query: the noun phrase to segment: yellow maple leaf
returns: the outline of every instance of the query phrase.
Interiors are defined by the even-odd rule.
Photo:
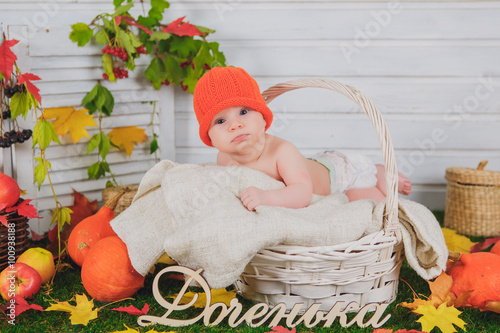
[[[71,313],[70,319],[72,325],[82,324],[86,326],[90,320],[97,318],[98,309],[93,310],[94,306],[93,300],[89,301],[85,294],[80,295],[76,294],[76,306],[72,305],[67,302],[57,302],[46,309],[45,311],[63,311]]]
[[[168,264],[169,265],[176,264],[176,262],[172,259],[169,257],[167,253],[164,253],[157,262],[158,263]]]
[[[211,304],[220,303],[224,303],[228,306],[230,306],[230,302],[236,295],[236,291],[226,291],[224,287],[220,289],[210,289],[211,295]],[[196,294],[198,294],[198,298],[192,306],[199,308],[204,308],[206,304],[206,293],[202,293],[186,292],[183,296],[178,304],[186,304],[190,302]],[[176,298],[178,294],[175,294],[168,297]]]
[[[457,231],[452,229],[446,228],[442,228],[442,230],[445,240],[447,246],[449,251],[465,253],[470,253],[471,247],[478,243],[471,242],[468,237],[457,234]]]
[[[57,118],[52,123],[58,135],[63,136],[68,133],[74,143],[78,142],[82,137],[89,137],[89,136],[85,127],[98,127],[92,115],[88,114],[88,109],[77,109],[74,107],[57,107],[55,108],[46,108],[41,116],[45,119]]]
[[[145,129],[138,128],[137,126],[129,126],[125,127],[121,127],[115,128],[108,133],[107,135],[113,144],[125,150],[129,157],[131,155],[134,148],[133,142],[140,143],[147,141],[147,137],[145,133]]]
[[[109,333],[139,333],[139,331],[128,327],[127,325],[123,324],[126,328],[126,330],[122,331],[115,331]]]
[[[426,305],[420,305],[414,312],[423,315],[417,321],[421,323],[423,331],[430,332],[433,328],[437,326],[443,333],[451,333],[456,332],[455,325],[463,329],[466,323],[458,317],[462,313],[453,306],[448,307],[445,303],[442,303],[437,309],[430,304]]]

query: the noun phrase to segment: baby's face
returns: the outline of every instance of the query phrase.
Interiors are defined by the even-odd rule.
[[[242,106],[237,106],[224,109],[214,116],[209,126],[208,134],[212,142],[212,145],[220,151],[228,153],[235,152],[261,144],[265,134],[265,129],[266,123],[261,113],[250,108]]]

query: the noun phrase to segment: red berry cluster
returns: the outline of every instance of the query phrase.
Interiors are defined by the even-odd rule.
[[[125,62],[126,60],[127,62],[128,55],[124,48],[118,47],[114,48],[110,48],[109,45],[107,45],[102,49],[102,53],[106,53],[112,55],[113,55]]]
[[[113,73],[114,75],[117,79],[128,78],[128,71],[122,68],[118,68],[116,67],[114,68],[113,69]],[[105,80],[109,79],[109,77],[107,73],[103,73],[102,76]]]
[[[147,54],[147,51],[144,45],[142,45],[136,48],[137,55],[138,54]]]

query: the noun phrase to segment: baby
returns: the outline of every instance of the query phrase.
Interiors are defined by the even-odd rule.
[[[272,123],[273,115],[263,98],[256,82],[244,69],[233,67],[215,67],[202,76],[194,89],[194,108],[199,125],[199,136],[206,145],[218,148],[217,165],[226,166],[232,165],[245,166],[263,172],[273,178],[283,182],[287,186],[277,190],[262,190],[252,186],[240,192],[241,201],[248,210],[253,210],[260,205],[300,208],[307,207],[313,194],[327,195],[333,192],[344,192],[349,200],[370,199],[379,202],[386,198],[385,170],[383,165],[375,165],[365,156],[354,153],[349,154],[336,151],[329,151],[315,155],[310,159],[305,158],[293,144],[283,139],[265,133]],[[408,196],[411,190],[411,182],[400,173],[399,178],[399,192]]]

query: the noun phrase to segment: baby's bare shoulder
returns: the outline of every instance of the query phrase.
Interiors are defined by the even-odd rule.
[[[284,139],[276,137],[272,137],[270,148],[270,152],[275,155],[277,156],[282,155],[291,155],[300,154],[299,150],[298,149],[294,144]]]

